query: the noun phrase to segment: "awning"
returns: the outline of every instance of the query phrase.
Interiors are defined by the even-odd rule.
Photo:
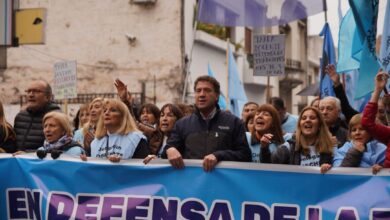
[[[319,83],[315,83],[315,84],[308,85],[308,86],[304,88],[295,95],[304,96],[319,96]]]
[[[279,81],[279,84],[282,89],[286,89],[289,90],[293,89],[299,85],[303,83],[303,81],[299,79],[291,78],[286,76],[286,77]]]

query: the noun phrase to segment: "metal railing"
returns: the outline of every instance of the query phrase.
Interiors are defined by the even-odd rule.
[[[68,104],[82,104],[91,102],[94,99],[98,97],[107,98],[118,98],[117,93],[81,93],[75,98],[67,99]],[[135,102],[141,104],[145,103],[145,98],[146,98],[144,93],[131,93],[134,98]],[[21,95],[20,98],[20,106],[23,106],[27,101],[26,95]],[[54,100],[55,103],[59,104],[63,104],[64,100]]]

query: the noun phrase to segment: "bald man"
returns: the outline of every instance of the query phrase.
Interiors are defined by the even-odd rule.
[[[25,91],[26,96],[27,100],[27,104],[26,109],[22,110],[16,115],[14,123],[14,128],[16,135],[16,145],[17,151],[34,151],[38,148],[42,146],[45,138],[44,137],[42,123],[43,116],[47,113],[51,111],[60,111],[60,107],[52,102],[52,90],[50,86],[47,82],[40,80],[31,82]]]

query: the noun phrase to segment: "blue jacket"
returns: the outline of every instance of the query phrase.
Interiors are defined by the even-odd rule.
[[[376,139],[366,143],[366,150],[363,152],[358,151],[353,147],[353,143],[349,141],[345,143],[342,147],[338,149],[334,158],[333,166],[337,167],[341,166],[342,167],[365,167],[363,168],[371,167],[376,164],[383,164],[385,157],[386,145],[379,143]]]

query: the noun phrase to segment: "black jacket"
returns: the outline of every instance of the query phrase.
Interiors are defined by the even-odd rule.
[[[41,110],[39,111],[32,111],[28,109],[20,111],[15,117],[14,126],[14,130],[16,134],[16,146],[18,150],[35,150],[42,146],[45,138],[43,132],[42,120],[45,114],[51,111],[60,111],[60,107],[54,103],[50,103]]]
[[[293,139],[292,139],[288,141],[290,145],[290,149],[289,150],[286,146],[282,146],[278,148],[277,149],[274,153],[268,155],[271,156],[271,162],[275,164],[286,164],[299,165],[301,164],[301,160],[302,150],[296,150],[295,148],[296,142],[294,137]],[[332,166],[333,161],[333,157],[332,153],[320,153],[320,160],[319,162],[320,166],[325,163],[331,164]]]
[[[334,136],[337,138],[338,142],[337,146],[338,148],[342,147],[347,140],[348,138],[348,132],[347,128],[343,126],[343,122],[341,119],[337,119],[339,120],[331,127],[329,127],[329,131],[331,132],[332,136]]]
[[[0,148],[1,148],[7,153],[14,153],[16,150],[15,139],[16,139],[12,129],[4,128],[4,126],[0,125]],[[5,137],[5,129],[8,129],[8,137],[6,140]]]
[[[251,161],[251,153],[246,139],[244,126],[241,120],[232,114],[218,109],[214,117],[208,121],[203,119],[198,110],[197,110],[191,115],[183,118],[177,121],[171,134],[168,140],[166,149],[173,147],[178,149],[184,159],[202,159],[209,154],[214,154],[219,161]]]
[[[333,86],[334,91],[336,96],[340,101],[341,105],[341,110],[345,117],[347,125],[348,124],[349,124],[350,119],[355,115],[360,113],[350,106],[348,99],[346,95],[343,87],[342,84],[337,85],[339,86]]]

